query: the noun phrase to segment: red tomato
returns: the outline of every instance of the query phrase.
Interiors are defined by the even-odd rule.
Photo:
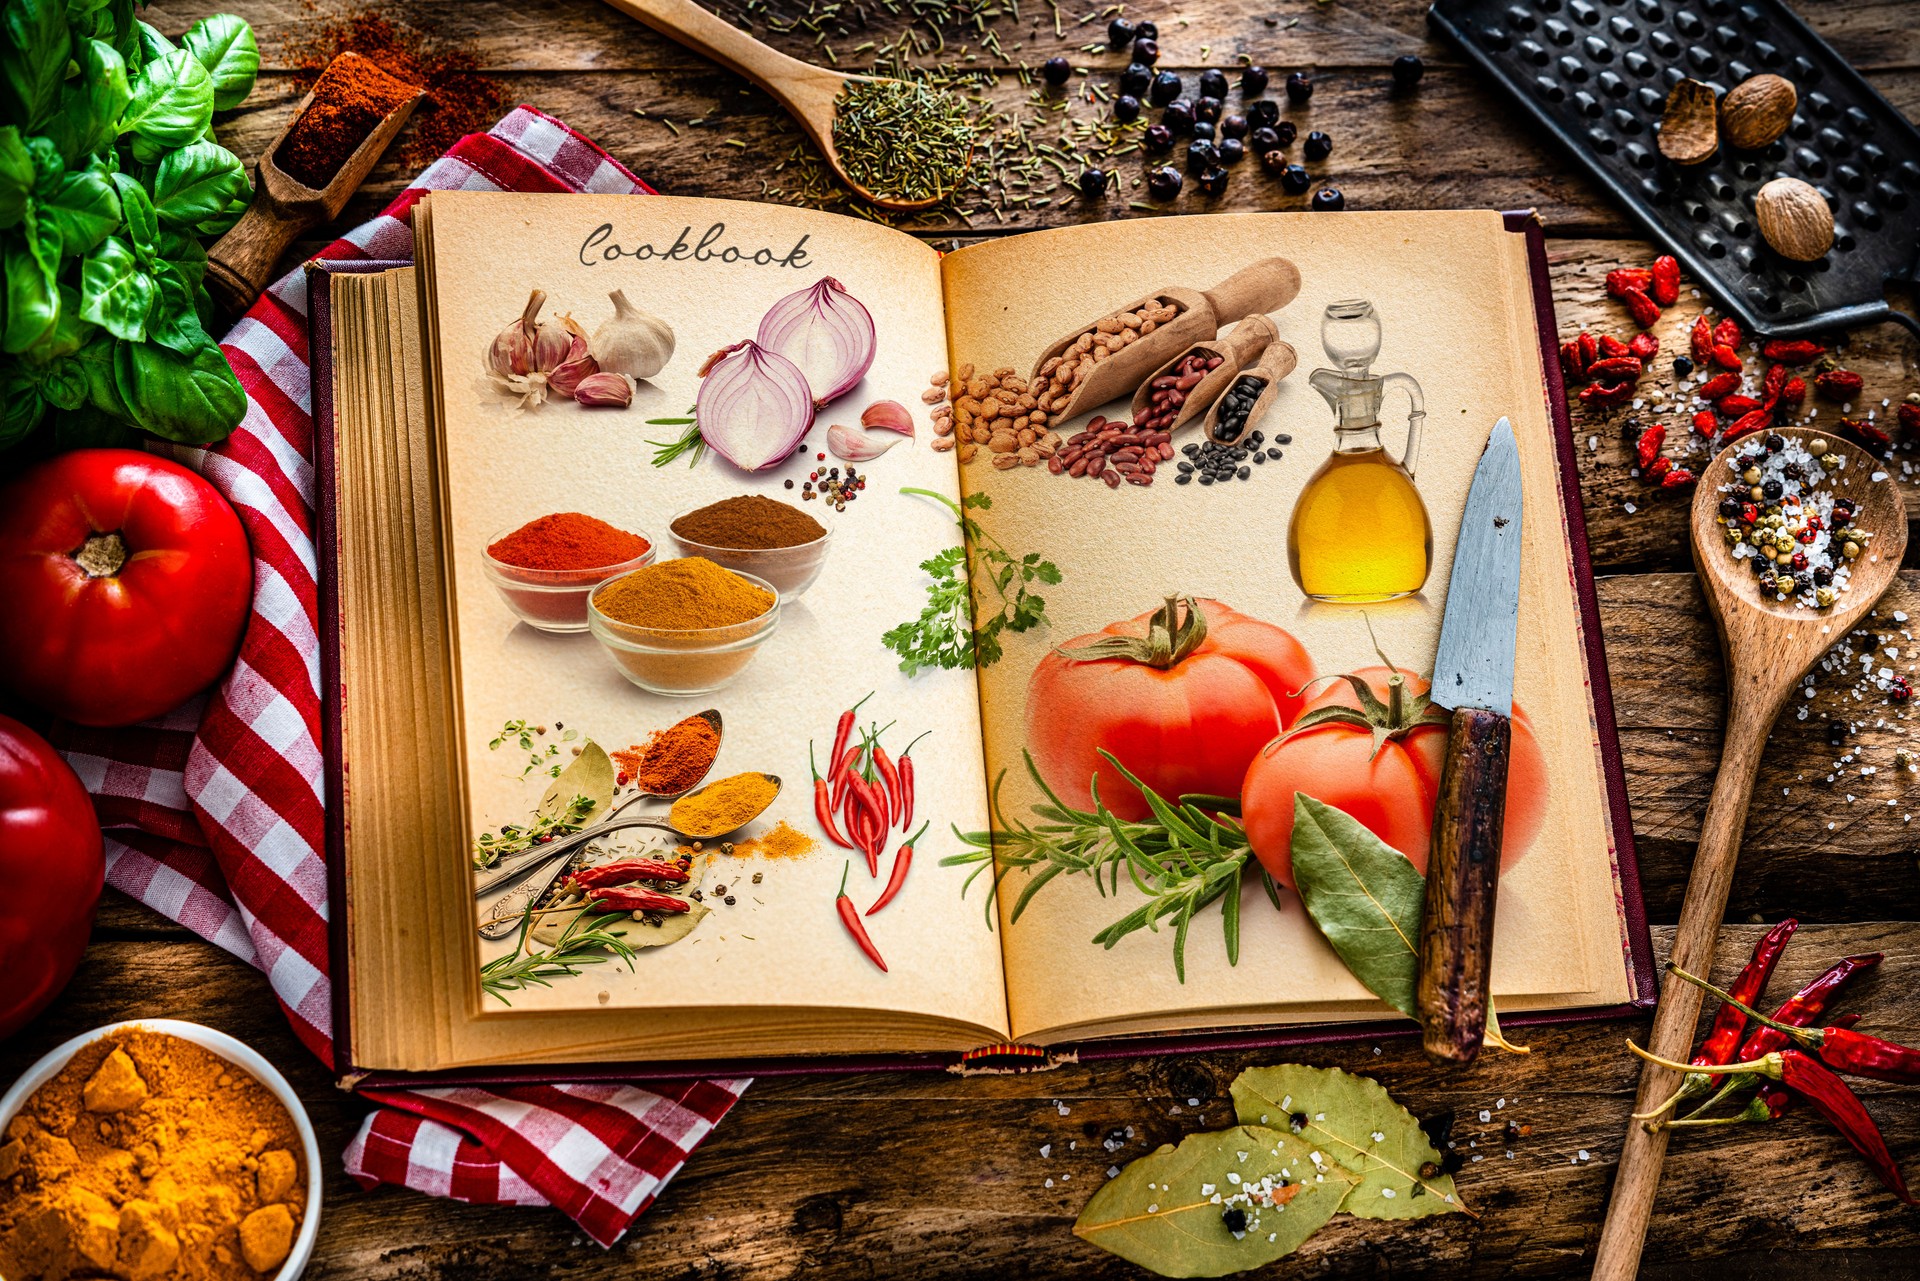
[[[1349,814],[1386,843],[1401,851],[1424,874],[1449,729],[1444,720],[1406,725],[1383,741],[1375,754],[1370,729],[1346,723],[1325,723],[1269,744],[1250,765],[1241,792],[1245,823],[1255,855],[1276,879],[1291,888],[1291,840],[1295,792],[1302,792]],[[1549,789],[1545,758],[1523,708],[1514,705],[1511,724],[1511,746],[1502,845],[1502,874],[1527,853],[1544,824]],[[1360,700],[1346,680],[1332,680],[1305,702],[1300,715],[1327,705],[1360,708]],[[1392,668],[1372,667],[1355,672],[1384,704],[1389,702]],[[1428,681],[1403,672],[1405,700],[1427,693]],[[1403,719],[1416,720],[1411,710]]]
[[[174,462],[129,449],[82,449],[55,457],[22,474],[0,494],[0,645],[0,674],[18,696],[65,718],[94,726],[126,725],[163,714],[222,675],[234,655],[250,607],[251,565],[246,535],[232,507],[206,480]]]
[[[0,971],[8,980],[0,989],[0,1042],[5,1040],[47,1006],[69,981],[86,946],[104,875],[102,838],[89,797],[75,773],[43,738],[18,722],[0,714],[0,887]]]
[[[1104,747],[1150,787],[1170,798],[1186,792],[1236,796],[1248,765],[1262,746],[1293,719],[1315,670],[1305,649],[1290,633],[1204,598],[1172,617],[1172,605],[1081,637],[1046,654],[1030,678],[1026,708],[1026,743],[1042,776],[1069,805],[1091,809],[1091,781],[1098,773],[1100,798],[1120,818],[1131,820],[1148,816],[1146,801],[1097,752]],[[1138,652],[1077,662],[1064,654],[1089,646]]]

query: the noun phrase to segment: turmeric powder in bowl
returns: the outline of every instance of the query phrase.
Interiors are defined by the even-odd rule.
[[[605,648],[628,680],[654,693],[692,697],[720,689],[738,677],[779,624],[779,596],[765,580],[725,569],[701,557],[685,557],[649,565],[611,579],[596,588],[589,602],[589,629]]]
[[[31,1095],[0,1137],[0,1276],[58,1281],[108,1275],[128,1281],[250,1281],[275,1274],[287,1259],[308,1209],[305,1146],[293,1118],[276,1094],[242,1067],[181,1037],[134,1027],[89,1042]]]

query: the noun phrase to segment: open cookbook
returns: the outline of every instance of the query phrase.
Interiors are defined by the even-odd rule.
[[[1655,990],[1554,348],[1553,320],[1538,226],[1498,212],[1260,214],[1138,219],[995,238],[942,255],[913,236],[861,219],[770,205],[672,197],[433,192],[414,207],[415,263],[311,263],[337,1067],[361,1082],[894,1066],[1036,1066],[1069,1058],[1414,1031],[1355,974],[1294,887],[1296,795],[1350,815],[1345,837],[1424,865],[1447,724],[1424,699],[1469,478],[1496,419],[1510,418],[1519,443],[1526,511],[1510,776],[1492,986],[1507,1024],[1650,1005]]]

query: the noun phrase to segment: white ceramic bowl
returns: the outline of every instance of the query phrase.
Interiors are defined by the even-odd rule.
[[[135,1029],[170,1035],[197,1044],[248,1072],[278,1098],[292,1119],[305,1153],[307,1197],[301,1224],[288,1257],[272,1281],[296,1281],[303,1274],[317,1243],[323,1185],[318,1141],[306,1111],[286,1079],[260,1054],[231,1036],[197,1024],[167,1019],[139,1019],[108,1025],[64,1042],[35,1063],[0,1099],[0,1134],[36,1090],[59,1073],[80,1049],[104,1037]]]

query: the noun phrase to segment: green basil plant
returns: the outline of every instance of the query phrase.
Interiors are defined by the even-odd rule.
[[[230,228],[248,205],[251,187],[242,162],[213,138],[212,115],[238,105],[252,88],[260,60],[249,24],[231,15],[206,16],[175,43],[134,16],[135,0],[0,0],[0,450],[15,447],[44,425],[43,448],[132,443],[139,429],[176,441],[205,444],[224,438],[245,414],[246,396],[207,328],[214,314],[202,282],[207,258],[201,242]]]

